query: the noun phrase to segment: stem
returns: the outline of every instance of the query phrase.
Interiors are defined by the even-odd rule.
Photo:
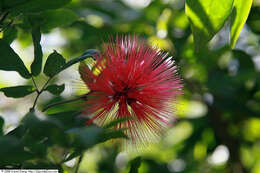
[[[81,162],[83,158],[83,154],[81,154],[78,161],[76,166],[75,173],[78,173],[79,167]]]
[[[45,89],[49,82],[52,78],[49,78],[44,85],[40,91],[39,90],[37,86],[33,77],[32,76],[32,80],[34,84],[34,86],[35,86],[37,90],[35,91],[37,91],[37,95],[34,101],[33,107],[30,109],[35,109],[36,104],[40,95]]]
[[[9,26],[12,25],[13,21],[14,20],[10,21],[5,27],[4,25],[0,31],[1,32],[6,31],[4,30],[8,29]]]
[[[1,18],[0,21],[0,26],[2,24],[8,15],[10,13],[6,12],[5,12]]]
[[[37,93],[39,93],[40,92],[35,81],[33,76],[32,75],[32,80],[35,88],[36,88]]]
[[[35,109],[36,104],[38,99],[40,95],[40,93],[37,93],[36,99],[34,101],[33,107],[30,109]]]
[[[41,94],[43,92],[50,81],[53,77],[50,77],[47,81],[42,88],[40,92]]]
[[[73,99],[62,101],[51,104],[46,106],[42,111],[43,112],[44,112],[50,108],[55,106],[64,104],[79,100],[84,99],[86,99],[86,95],[84,95]]]

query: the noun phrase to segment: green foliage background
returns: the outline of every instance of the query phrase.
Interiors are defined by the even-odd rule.
[[[150,173],[155,172],[212,173],[260,173],[260,12],[260,0],[254,0],[167,0],[143,0],[137,1],[121,0],[0,0],[0,117],[0,168],[56,168],[63,172],[99,172],[103,173],[120,172],[131,172]],[[134,34],[146,39],[148,43],[167,51],[174,56],[184,83],[184,95],[180,98],[176,110],[177,121],[171,129],[162,138],[160,142],[134,151],[126,152],[121,149],[119,140],[107,141],[116,138],[126,138],[122,131],[115,131],[111,128],[116,122],[104,128],[94,126],[84,127],[85,118],[77,116],[81,101],[77,101],[49,109],[42,114],[43,109],[47,105],[73,98],[87,91],[78,81],[77,63],[89,57],[105,42],[112,36]]]

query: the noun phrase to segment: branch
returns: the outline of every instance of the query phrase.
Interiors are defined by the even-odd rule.
[[[78,173],[79,167],[81,162],[83,158],[83,154],[81,154],[78,161],[76,165],[75,173]]]
[[[73,99],[62,101],[51,104],[46,106],[42,111],[43,112],[44,112],[50,108],[60,105],[72,102],[79,100],[85,100],[86,99],[86,95],[84,95]]]

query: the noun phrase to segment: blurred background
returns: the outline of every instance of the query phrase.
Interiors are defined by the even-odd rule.
[[[87,151],[78,172],[98,173],[129,172],[128,162],[136,156],[141,156],[142,160],[139,172],[144,173],[160,172],[167,173],[227,173],[231,172],[238,173],[260,173],[260,34],[260,0],[255,0],[246,24],[241,33],[235,49],[231,50],[228,45],[229,39],[229,23],[211,40],[208,49],[195,53],[189,22],[184,11],[185,0],[73,0],[65,8],[74,11],[75,16],[69,16],[64,22],[64,27],[56,27],[55,22],[44,29],[41,42],[45,59],[55,49],[67,59],[81,55],[86,49],[95,48],[100,49],[102,43],[107,41],[110,36],[134,34],[146,39],[151,46],[155,45],[173,55],[179,67],[179,71],[184,81],[184,95],[179,99],[179,103],[175,105],[177,121],[174,125],[163,137],[160,142],[139,151],[127,152],[120,149],[117,144],[110,142],[98,145]],[[23,115],[25,115],[32,103],[35,95],[29,96],[22,99],[10,99],[0,93],[0,115],[5,119],[5,133],[16,127]],[[55,82],[59,84],[66,83],[66,88],[59,99],[45,92],[39,101],[39,107],[54,100],[61,100],[85,92],[86,88],[80,83],[76,65],[55,77]],[[16,40],[10,39],[12,47],[22,58],[28,68],[33,60],[33,47],[30,34],[25,25],[17,23],[10,32],[15,32]],[[0,88],[32,82],[21,78],[16,72],[8,72],[0,71]],[[66,163],[68,173],[75,163],[75,159]],[[47,78],[42,75],[35,80],[39,83],[44,83]],[[66,25],[66,21],[72,21],[70,25]]]

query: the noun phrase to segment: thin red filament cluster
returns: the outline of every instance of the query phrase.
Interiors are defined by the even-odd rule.
[[[107,44],[104,44],[102,54],[98,55],[95,64],[91,66],[84,64],[80,65],[79,70],[82,79],[90,90],[84,111],[87,115],[91,116],[89,123],[95,122],[101,126],[119,118],[130,117],[130,119],[119,124],[114,128],[126,128],[125,132],[130,138],[132,142],[144,142],[160,136],[167,127],[172,124],[174,117],[174,103],[176,100],[176,96],[182,94],[182,90],[183,84],[177,72],[177,68],[172,57],[168,56],[168,53],[150,47],[143,41],[135,37],[117,37],[115,42],[111,41]]]

